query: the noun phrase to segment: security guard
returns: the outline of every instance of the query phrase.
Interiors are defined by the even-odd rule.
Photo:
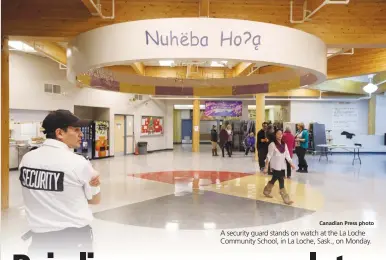
[[[100,188],[99,176],[88,160],[72,151],[80,146],[82,134],[80,127],[87,126],[92,122],[88,120],[82,120],[67,110],[56,110],[48,114],[44,120],[42,126],[47,139],[41,147],[26,154],[22,159],[19,168],[26,215],[31,230],[32,242],[29,248],[29,255],[32,260],[38,256],[47,259],[47,253],[54,253],[54,259],[62,255],[74,257],[78,260],[80,252],[92,252],[92,230],[90,226],[93,216],[88,204],[96,204],[100,202]]]

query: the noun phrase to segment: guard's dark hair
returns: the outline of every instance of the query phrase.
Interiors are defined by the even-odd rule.
[[[49,132],[44,134],[46,134],[46,139],[56,139],[54,140],[58,139],[56,137],[56,133],[54,132]],[[68,129],[68,127],[63,127],[65,128],[59,128],[65,131],[66,133]]]

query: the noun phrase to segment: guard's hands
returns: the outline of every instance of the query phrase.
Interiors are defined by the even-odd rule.
[[[291,167],[294,171],[296,168],[296,167],[292,162]]]
[[[100,176],[98,175],[93,177],[92,178],[90,182],[89,181],[90,186],[95,187],[99,186],[100,184]]]

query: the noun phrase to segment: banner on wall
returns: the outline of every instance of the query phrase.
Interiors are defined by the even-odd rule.
[[[207,117],[241,117],[242,115],[242,101],[209,101],[205,102],[205,108],[204,115]]]
[[[149,116],[142,116],[141,121],[141,136],[156,135],[162,135],[163,133],[163,117]]]

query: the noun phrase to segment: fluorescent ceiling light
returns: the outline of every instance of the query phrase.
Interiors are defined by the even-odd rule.
[[[9,41],[8,44],[11,50],[15,50],[27,52],[36,52],[35,49],[28,45],[20,41]]]
[[[367,84],[367,85],[363,87],[363,89],[366,93],[371,94],[378,90],[378,86],[372,83],[371,83]]]
[[[172,66],[174,63],[174,61],[172,60],[160,60],[159,62],[160,66]]]
[[[255,110],[256,109],[256,105],[248,105],[248,110]],[[267,105],[266,104],[265,109],[269,109],[274,108],[274,105]]]
[[[174,109],[179,110],[188,110],[193,109],[193,105],[174,105]],[[200,109],[203,110],[205,109],[205,105],[200,105]]]

